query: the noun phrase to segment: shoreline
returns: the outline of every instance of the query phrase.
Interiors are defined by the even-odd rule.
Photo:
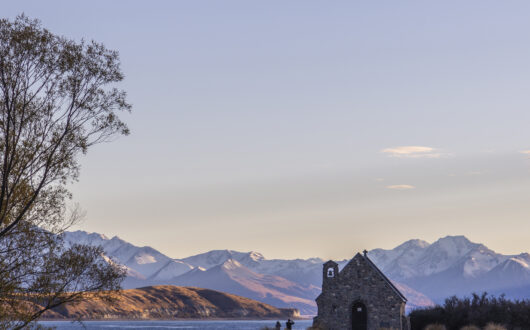
[[[159,321],[163,322],[172,321],[183,321],[187,322],[196,321],[213,321],[217,322],[222,321],[262,321],[283,320],[283,318],[222,318],[181,318],[159,319],[136,319],[120,318],[98,319],[80,319],[82,320],[74,319],[48,319],[50,318],[44,319],[44,318],[37,321],[38,322],[96,322],[100,321],[103,322],[111,322],[115,321],[120,322],[141,322],[143,321],[148,322]],[[312,320],[312,316],[306,318],[302,317],[295,317],[289,318],[293,320],[298,320],[307,321]]]

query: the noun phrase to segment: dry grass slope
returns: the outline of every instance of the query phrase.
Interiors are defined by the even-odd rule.
[[[250,299],[213,290],[190,287],[167,286],[153,286],[135,289],[124,290],[115,296],[115,301],[109,305],[99,300],[93,299],[74,305],[66,305],[56,309],[45,317],[53,319],[63,318],[68,319],[166,319],[189,318],[285,318],[298,316],[298,311],[294,309],[282,309]]]

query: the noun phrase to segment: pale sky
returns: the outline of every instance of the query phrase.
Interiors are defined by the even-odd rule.
[[[74,198],[88,214],[84,222],[75,228],[117,236],[137,245],[149,245],[175,258],[216,249],[255,250],[270,258],[318,257],[342,259],[366,248],[391,248],[412,237],[431,241],[447,235],[464,235],[501,253],[530,252],[530,151],[530,108],[530,2],[526,1],[213,1],[70,1],[0,1],[0,16],[12,18],[21,13],[39,19],[52,32],[76,39],[93,39],[119,51],[126,79],[120,86],[127,91],[134,113],[123,116],[133,134],[94,148],[82,160],[81,181],[72,186]]]

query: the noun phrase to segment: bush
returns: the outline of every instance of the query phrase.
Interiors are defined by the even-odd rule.
[[[467,330],[483,328],[489,330],[524,329],[528,329],[528,324],[530,324],[530,300],[507,300],[502,294],[500,297],[490,296],[485,293],[479,295],[473,293],[472,297],[459,298],[455,296],[446,299],[443,305],[429,308],[415,310],[410,313],[411,330],[425,330],[429,325],[436,324],[443,324],[450,329],[463,329],[465,326]]]
[[[467,325],[469,326],[465,326],[460,329],[461,330],[480,330],[480,328],[474,325]]]

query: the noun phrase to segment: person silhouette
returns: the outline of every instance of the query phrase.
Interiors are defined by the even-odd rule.
[[[290,329],[288,330],[292,329],[292,326],[296,323],[290,319],[288,319],[288,321],[286,323],[286,329]]]
[[[278,320],[275,325],[275,329],[277,330],[281,330],[281,324]]]

